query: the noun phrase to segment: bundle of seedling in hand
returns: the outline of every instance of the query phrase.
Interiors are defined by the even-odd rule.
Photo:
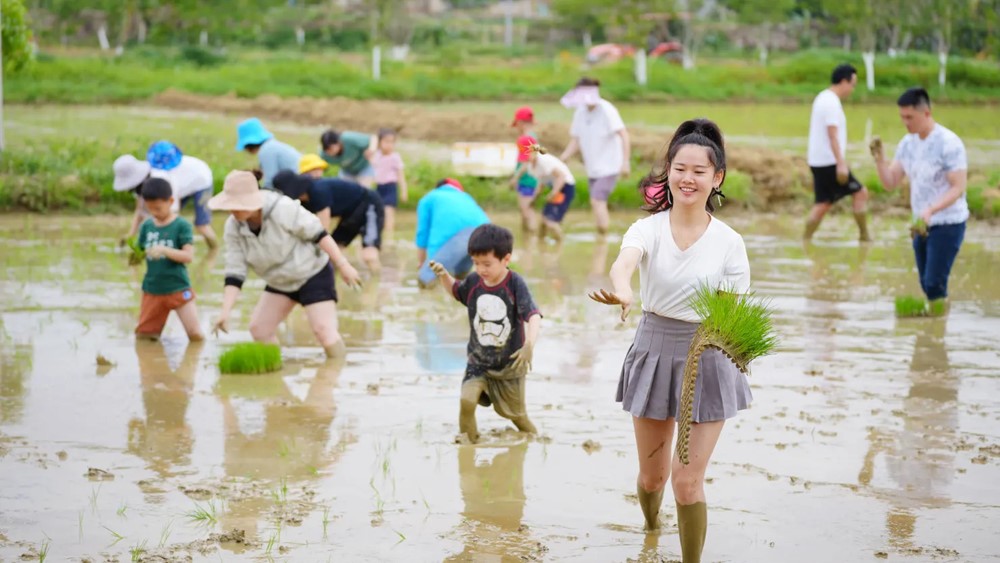
[[[717,348],[732,361],[740,372],[749,375],[749,363],[755,359],[773,352],[778,342],[772,324],[772,311],[767,303],[751,294],[736,294],[701,286],[691,300],[692,307],[703,320],[690,345],[683,375],[680,409],[678,415],[678,434],[676,452],[683,464],[689,464],[689,446],[693,412],[693,405],[700,359],[703,352],[710,348]]]
[[[129,248],[128,263],[131,267],[142,263],[145,259],[145,251],[139,246],[137,237],[135,235],[124,240],[124,244]]]
[[[262,374],[280,370],[282,366],[282,359],[279,345],[255,342],[237,344],[227,349],[219,358],[219,371],[224,374]]]

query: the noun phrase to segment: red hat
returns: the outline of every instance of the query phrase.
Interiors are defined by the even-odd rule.
[[[533,111],[530,106],[525,106],[517,109],[514,115],[514,119],[510,127],[516,126],[519,121],[529,123],[533,123],[534,119]]]
[[[451,178],[444,178],[438,182],[437,187],[441,187],[447,185],[456,189],[460,191],[464,191],[464,188],[458,180]]]
[[[538,143],[536,139],[529,135],[523,135],[518,138],[516,142],[518,150],[517,162],[526,162],[530,160],[531,152],[531,147]]]

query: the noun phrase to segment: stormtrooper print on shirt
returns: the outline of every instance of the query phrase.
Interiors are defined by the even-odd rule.
[[[522,277],[510,270],[503,281],[494,287],[487,287],[478,274],[472,273],[465,280],[456,282],[451,290],[455,298],[467,306],[470,324],[470,337],[468,347],[468,360],[465,378],[480,377],[490,370],[501,370],[509,364],[511,354],[523,346],[525,334],[524,325],[533,315],[540,314]]]

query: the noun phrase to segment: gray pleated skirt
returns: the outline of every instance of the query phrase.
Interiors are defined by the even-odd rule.
[[[625,358],[618,387],[616,400],[622,403],[623,409],[637,417],[665,420],[677,416],[680,402],[683,373],[689,347],[699,324],[658,316],[648,312],[644,312],[631,347]],[[708,349],[701,357],[693,406],[693,421],[697,423],[731,418],[750,405],[752,398],[747,376],[740,372],[732,362],[716,349]]]

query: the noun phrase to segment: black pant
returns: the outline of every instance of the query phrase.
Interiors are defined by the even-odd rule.
[[[362,238],[362,246],[380,248],[384,223],[384,205],[378,194],[373,190],[366,189],[365,194],[354,209],[343,216],[335,229],[332,233],[332,237],[339,246],[347,246],[360,234]]]

